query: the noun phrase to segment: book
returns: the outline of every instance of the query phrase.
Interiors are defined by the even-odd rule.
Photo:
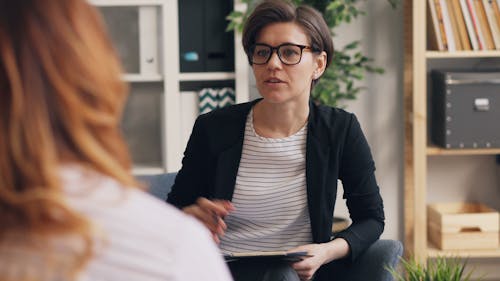
[[[447,38],[445,30],[445,26],[444,22],[442,9],[441,5],[440,0],[434,0],[434,4],[438,21],[438,22],[440,37],[441,38],[444,50],[449,50],[448,38]]]
[[[225,253],[224,256],[225,261],[228,262],[244,259],[249,260],[247,259],[257,260],[255,259],[264,260],[282,261],[289,262],[295,262],[300,261],[307,257],[313,257],[306,252],[296,252],[274,251],[258,251],[256,252],[241,252]]]
[[[459,1],[467,30],[468,36],[471,44],[472,50],[480,50],[478,41],[477,37],[472,21],[467,5],[466,0],[459,0]]]
[[[445,0],[446,6],[447,4],[447,9],[450,22],[450,24],[452,32],[455,42],[455,47],[457,51],[462,50],[464,49],[462,45],[462,43],[459,32],[458,27],[457,19],[456,18],[454,9],[451,0]]]
[[[428,0],[428,18],[430,18],[431,19],[430,24],[427,25],[428,29],[429,41],[428,39],[429,45],[429,49],[436,49],[440,51],[444,51],[446,50],[442,40],[439,27],[439,23],[436,11],[436,8],[434,4],[434,0]]]
[[[445,0],[440,0],[440,5],[444,24],[444,28],[446,36],[448,43],[448,51],[452,51],[452,52],[457,50],[456,39],[454,36],[451,20],[449,11],[448,10],[447,5]]]
[[[495,49],[493,39],[489,25],[487,21],[486,14],[483,4],[482,0],[473,0],[474,4],[474,8],[476,9],[476,14],[479,20],[479,25],[485,39],[485,43],[486,47],[485,50],[491,50]]]
[[[457,27],[458,32],[462,48],[462,50],[464,50],[468,51],[472,49],[467,30],[459,1],[460,0],[447,0],[451,2],[452,9],[455,16],[455,20]]]
[[[495,1],[493,1],[491,2],[493,7],[494,12],[497,23],[497,26],[500,30],[500,4],[500,0],[499,1],[499,2]]]
[[[492,0],[483,0],[483,4],[488,24],[489,25],[493,40],[495,49],[500,49],[500,26],[499,26],[496,18],[495,11],[496,2]]]
[[[474,29],[478,41],[479,49],[482,50],[486,50],[485,40],[480,27],[479,24],[478,15],[477,17],[476,11],[474,7],[473,0],[466,0],[468,9],[471,17],[471,19]]]

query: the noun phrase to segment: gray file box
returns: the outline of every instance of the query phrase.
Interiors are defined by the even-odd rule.
[[[500,71],[477,72],[431,71],[432,83],[432,101],[431,139],[435,144],[447,148],[500,148]]]

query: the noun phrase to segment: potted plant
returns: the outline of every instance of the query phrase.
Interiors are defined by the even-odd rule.
[[[477,279],[471,278],[473,270],[466,272],[465,268],[468,260],[455,257],[438,257],[426,266],[425,266],[415,261],[414,259],[410,260],[401,259],[402,273],[393,268],[387,268],[387,269],[397,281],[470,281],[481,280],[481,278]]]
[[[363,80],[365,73],[369,72],[374,73],[383,73],[383,69],[373,65],[373,59],[367,57],[359,50],[361,41],[354,41],[342,47],[337,46],[333,57],[331,65],[323,75],[321,79],[312,92],[312,98],[318,103],[333,106],[338,106],[338,102],[345,99],[352,100],[356,98],[362,87],[355,86],[355,82]],[[335,37],[334,29],[343,23],[349,23],[354,19],[366,13],[358,7],[360,0],[292,0],[296,5],[305,4],[310,5],[322,13],[331,31],[332,37]],[[243,27],[244,22],[253,9],[256,0],[241,0],[249,8],[244,12],[234,11],[227,16],[229,22],[227,30],[236,30],[241,32]],[[390,5],[394,8],[400,0],[387,0]]]

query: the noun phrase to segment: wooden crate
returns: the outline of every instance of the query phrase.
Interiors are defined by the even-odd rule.
[[[476,203],[441,203],[437,204],[428,204],[428,237],[437,247],[443,250],[450,250],[454,249],[458,250],[473,249],[490,249],[499,247],[499,213],[495,210],[485,205]]]

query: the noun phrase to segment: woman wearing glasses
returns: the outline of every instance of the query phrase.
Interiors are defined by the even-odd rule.
[[[182,167],[167,201],[181,208],[201,221],[209,228],[224,253],[263,251],[303,251],[311,255],[299,262],[284,264],[254,261],[250,262],[238,261],[228,263],[235,280],[312,280],[343,280],[351,262],[381,235],[384,227],[383,204],[374,174],[375,167],[368,144],[354,115],[339,109],[316,105],[310,99],[311,90],[329,65],[333,54],[333,45],[328,28],[320,13],[307,6],[297,7],[283,0],[261,2],[247,20],[243,34],[243,45],[254,73],[257,87],[262,99],[211,112],[198,118],[187,146]],[[349,228],[332,238],[331,227],[339,178],[343,183],[344,193],[353,223]]]

